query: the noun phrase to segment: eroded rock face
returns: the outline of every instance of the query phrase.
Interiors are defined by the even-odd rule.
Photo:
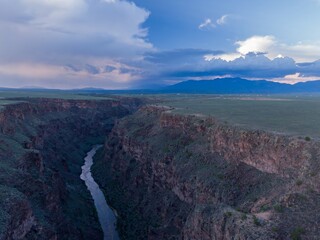
[[[199,121],[196,116],[187,116],[177,115],[170,113],[163,112],[160,117],[160,125],[165,128],[177,128],[186,133],[194,131],[200,135],[204,135],[207,139],[211,152],[221,155],[225,160],[237,163],[242,162],[254,167],[263,172],[285,175],[295,172],[307,169],[311,157],[310,148],[306,141],[300,139],[287,137],[287,136],[271,134],[263,131],[257,131],[244,130],[234,127],[224,125],[212,118],[205,118]]]
[[[0,207],[7,210],[0,213],[0,239],[102,239],[102,233],[91,198],[80,178],[81,167],[86,151],[91,148],[91,144],[101,143],[112,128],[114,123],[117,119],[129,114],[138,107],[141,101],[124,99],[105,101],[44,99],[27,99],[26,102],[8,106],[0,113],[1,145],[0,154],[2,158],[0,172],[0,192],[5,188],[5,193],[1,194]]]
[[[315,223],[320,219],[314,214],[309,215],[309,210],[316,208],[319,192],[316,187],[319,183],[319,175],[314,173],[311,181],[310,174],[314,168],[319,168],[318,159],[318,143],[309,143],[303,140],[259,131],[251,131],[225,125],[212,118],[196,116],[184,116],[171,113],[165,108],[151,106],[143,108],[133,115],[120,120],[110,135],[105,146],[105,155],[94,168],[94,174],[98,181],[107,191],[109,200],[119,213],[119,229],[124,239],[260,239],[289,239],[301,229],[306,239],[316,239],[319,233],[310,223]],[[289,207],[288,198],[295,202]]]
[[[26,235],[30,232],[31,228],[36,224],[32,209],[28,201],[20,201],[12,204],[10,211],[12,213],[12,217],[10,220],[10,224],[8,230],[6,234],[5,239],[12,239],[16,240],[20,239],[24,239]]]

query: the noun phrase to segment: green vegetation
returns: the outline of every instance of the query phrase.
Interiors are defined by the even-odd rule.
[[[283,213],[284,211],[284,207],[282,205],[278,204],[277,204],[275,205],[274,206],[274,210],[279,213]]]
[[[4,109],[6,105],[16,104],[19,103],[26,102],[31,99],[42,98],[64,99],[77,100],[108,100],[115,99],[110,95],[86,94],[75,91],[67,90],[69,91],[55,90],[29,90],[31,91],[25,90],[0,90],[0,112]]]
[[[261,226],[261,223],[259,219],[254,215],[253,216],[253,223],[257,226]]]
[[[262,205],[264,206],[261,206],[260,210],[261,212],[265,212],[269,210],[270,210],[270,206],[266,205]]]
[[[65,99],[86,100],[95,100],[108,99],[112,99],[112,96],[108,95],[103,95],[91,93],[87,93],[81,92],[74,90],[64,90],[66,91],[60,90],[2,90],[4,91],[0,91],[0,105],[4,105],[2,104],[8,102],[8,104],[10,100],[6,100],[6,99],[27,98],[25,99],[32,98],[50,98]]]
[[[311,172],[310,175],[311,177],[315,177],[317,174],[317,172],[315,171]]]
[[[320,96],[286,95],[191,95],[184,94],[142,95],[127,95],[121,95],[122,96],[140,97],[156,104],[174,107],[174,112],[184,114],[198,114],[215,117],[224,123],[232,124],[251,129],[259,129],[287,134],[303,136],[306,141],[310,141],[313,137],[318,138],[320,134]],[[0,108],[6,105],[24,101],[24,98],[37,98],[42,97],[49,98],[72,99],[101,99],[113,99],[116,95],[105,94],[85,93],[77,91],[45,90],[29,91],[23,90],[11,91],[0,91]]]
[[[232,216],[232,212],[228,212],[230,211],[224,213],[227,218],[230,218]]]
[[[246,220],[247,218],[247,216],[244,212],[241,216],[241,217],[242,220]]]
[[[295,228],[292,232],[291,231],[290,238],[293,240],[300,240],[302,239],[301,236],[302,235],[305,233],[305,229],[300,227]]]
[[[273,95],[269,96],[263,95],[209,95],[158,95],[159,104],[171,106],[175,108],[174,112],[185,114],[200,114],[214,117],[218,119],[222,122],[226,122],[250,129],[259,129],[286,134],[302,136],[309,136],[304,139],[307,141],[313,137],[319,137],[320,133],[320,96],[296,96],[292,95],[284,96]]]
[[[130,95],[128,96],[149,99],[149,101],[163,105],[171,106],[175,108],[175,112],[183,114],[200,114],[214,117],[224,122],[238,125],[245,128],[265,130],[288,134],[303,136],[306,141],[311,141],[311,137],[318,137],[320,133],[320,97],[318,96],[289,95],[285,96],[273,95],[189,95],[165,94],[163,95]],[[42,97],[49,98],[72,99],[111,99],[115,97],[114,95],[89,93],[85,94],[77,91],[45,90],[30,91],[22,90],[10,90],[8,91],[0,91],[0,111],[3,106],[24,101],[22,98],[37,98]]]
[[[305,138],[306,141],[311,141],[311,138],[307,136]]]
[[[297,180],[296,183],[297,186],[301,186],[303,183],[303,181],[301,180]]]

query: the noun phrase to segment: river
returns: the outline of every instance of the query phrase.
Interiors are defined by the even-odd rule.
[[[114,213],[107,203],[103,193],[98,185],[93,178],[91,172],[91,167],[93,164],[93,158],[96,153],[98,149],[102,147],[101,145],[97,145],[92,148],[87,154],[87,155],[84,159],[84,164],[82,167],[82,172],[80,177],[85,183],[92,196],[98,215],[99,221],[101,225],[104,235],[104,240],[119,240],[118,234],[116,230],[116,217]]]

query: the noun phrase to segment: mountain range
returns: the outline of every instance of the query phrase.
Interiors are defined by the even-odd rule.
[[[212,80],[191,80],[178,83],[174,85],[168,86],[162,89],[163,92],[168,93],[192,93],[215,94],[269,94],[292,93],[311,93],[320,92],[320,80],[315,81],[303,82],[292,84],[281,83],[263,80],[249,80],[238,78],[220,78]]]
[[[99,88],[87,88],[66,90],[52,89],[47,89],[35,87],[27,87],[18,89],[4,88],[0,88],[0,91],[9,91],[13,90],[18,91],[43,91],[47,92],[52,91],[57,91],[74,92],[88,94],[105,94],[103,93],[112,94],[167,94],[174,93],[197,94],[279,94],[302,93],[320,93],[320,80],[305,82],[301,82],[294,84],[281,83],[264,80],[250,80],[239,78],[219,78],[211,80],[190,80],[181,82],[173,85],[146,89],[141,88],[139,89],[115,90],[110,90]]]

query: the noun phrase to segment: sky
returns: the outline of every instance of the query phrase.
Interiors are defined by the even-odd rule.
[[[318,28],[320,21],[320,0],[210,0],[83,0],[0,0],[0,87],[39,87],[69,89],[90,87],[112,89],[148,88],[172,84],[186,80],[214,79],[224,77],[238,77],[254,80],[262,79],[293,84],[297,82],[316,80],[320,80],[320,32]]]

